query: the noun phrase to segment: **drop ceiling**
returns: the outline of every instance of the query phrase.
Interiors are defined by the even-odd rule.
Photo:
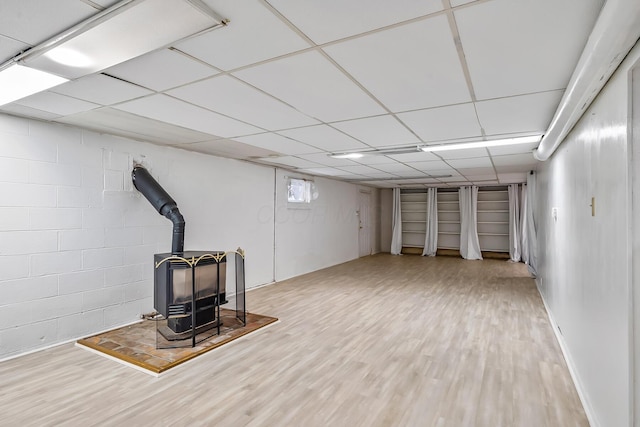
[[[303,174],[326,176],[380,187],[419,186],[497,185],[525,181],[527,172],[538,167],[531,153],[536,144],[427,153],[416,150],[417,145],[545,134],[605,0],[336,0],[314,1],[274,0],[203,0],[210,7],[229,21],[227,26],[191,38],[1,107],[1,112],[81,127],[179,148],[288,168]],[[116,3],[110,0],[3,0],[0,16],[0,64]],[[353,160],[331,158],[330,153],[376,150],[388,153]]]

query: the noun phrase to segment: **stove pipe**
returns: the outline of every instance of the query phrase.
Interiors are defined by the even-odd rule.
[[[135,166],[132,171],[132,180],[136,189],[145,196],[145,197],[160,214],[172,221],[173,225],[172,254],[180,254],[184,252],[184,237],[185,221],[177,206],[176,202],[170,196],[151,175],[143,166]]]

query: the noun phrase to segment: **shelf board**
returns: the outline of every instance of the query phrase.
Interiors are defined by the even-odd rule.
[[[509,234],[507,233],[490,233],[478,232],[478,236],[507,236],[508,238]]]
[[[413,234],[426,234],[426,231],[404,231],[403,229],[402,233]]]
[[[449,232],[439,231],[438,234],[441,235],[439,234],[446,235],[460,235],[460,233],[458,232]]]

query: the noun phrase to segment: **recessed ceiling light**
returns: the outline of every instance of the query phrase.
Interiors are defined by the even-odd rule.
[[[331,154],[330,157],[338,159],[355,159],[362,158],[365,154],[353,152],[355,153],[347,153]]]
[[[543,135],[535,135],[526,137],[502,139],[486,141],[482,141],[459,143],[442,144],[436,145],[420,146],[419,149],[425,152],[447,151],[454,150],[477,148],[481,148],[502,146],[523,144],[532,143],[536,143],[540,141]]]
[[[0,105],[7,104],[35,93],[43,91],[68,81],[67,79],[58,76],[34,69],[22,66],[14,63],[5,68],[0,71]]]
[[[122,0],[112,6],[62,33],[14,58],[15,61],[27,66],[72,79],[100,71],[139,56],[168,46],[193,35],[226,25],[227,21],[214,12],[201,0]]]
[[[56,62],[67,66],[76,67],[87,67],[92,66],[93,62],[90,57],[78,51],[68,48],[60,47],[44,54],[51,59]]]

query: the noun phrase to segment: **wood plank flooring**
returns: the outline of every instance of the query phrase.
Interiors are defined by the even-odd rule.
[[[586,418],[537,291],[523,264],[514,264],[499,260],[469,261],[447,257],[392,256],[381,253],[249,292],[246,306],[252,311],[280,318],[279,323],[206,354],[155,378],[67,344],[0,364],[0,425],[75,426],[147,426],[368,426],[588,426]]]

